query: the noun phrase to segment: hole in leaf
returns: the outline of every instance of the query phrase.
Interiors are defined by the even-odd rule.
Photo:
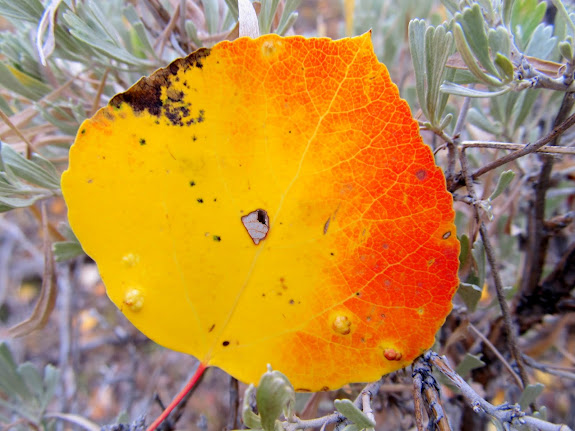
[[[252,239],[255,245],[258,245],[261,240],[265,239],[268,233],[269,229],[269,218],[266,210],[258,209],[253,211],[247,215],[240,218],[245,228],[249,235]]]

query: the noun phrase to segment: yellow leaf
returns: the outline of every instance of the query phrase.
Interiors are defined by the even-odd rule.
[[[255,39],[243,38],[198,51],[145,78],[114,99],[81,127],[62,183],[71,225],[87,253],[96,260],[111,299],[138,328],[161,345],[197,356],[204,365],[218,366],[244,382],[256,383],[268,364],[287,375],[298,391],[329,390],[353,381],[370,381],[404,366],[429,347],[451,307],[451,299],[457,284],[458,246],[453,221],[452,199],[429,148],[423,144],[409,109],[374,54],[369,33],[359,37],[337,41],[268,35]]]

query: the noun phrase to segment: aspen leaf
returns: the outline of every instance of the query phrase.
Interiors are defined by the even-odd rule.
[[[456,286],[459,248],[453,219],[452,200],[429,148],[420,139],[418,127],[384,67],[374,56],[370,34],[341,40],[266,35],[256,39],[242,38],[197,51],[142,79],[82,124],[70,154],[70,167],[61,180],[71,225],[86,252],[96,261],[110,298],[141,331],[165,347],[195,355],[204,365],[220,367],[244,382],[257,383],[267,364],[286,375],[298,391],[332,390],[350,382],[370,381],[409,364],[434,342],[434,335],[449,313]]]

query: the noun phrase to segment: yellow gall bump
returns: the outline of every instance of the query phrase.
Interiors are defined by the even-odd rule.
[[[131,311],[136,312],[140,311],[142,309],[144,302],[144,295],[140,290],[136,288],[132,288],[127,291],[124,296],[123,302]]]
[[[128,253],[122,257],[123,264],[127,267],[132,267],[136,266],[139,262],[140,260],[139,255],[132,253]]]
[[[352,323],[348,317],[344,315],[338,315],[340,316],[336,316],[332,324],[332,329],[337,333],[343,335],[348,335],[351,331],[351,327]]]
[[[277,48],[273,41],[269,40],[271,41],[265,41],[262,45],[261,47],[262,53],[265,57],[269,57],[273,56],[276,52]]]
[[[388,348],[384,350],[384,356],[387,360],[392,361],[399,361],[403,358],[401,353],[396,351],[392,348]]]

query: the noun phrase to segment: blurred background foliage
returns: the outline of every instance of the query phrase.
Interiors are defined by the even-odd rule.
[[[575,240],[573,223],[575,198],[574,131],[569,129],[575,91],[575,16],[572,1],[548,0],[263,0],[253,3],[261,33],[296,34],[337,38],[371,32],[374,48],[409,105],[446,176],[447,188],[454,194],[458,232],[462,246],[459,295],[435,346],[482,397],[494,404],[518,402],[529,413],[556,423],[575,424]],[[158,347],[132,328],[108,301],[94,265],[85,255],[67,224],[58,181],[80,123],[139,78],[196,49],[238,37],[238,3],[234,0],[17,0],[0,0],[0,211],[0,319],[2,323],[0,353],[0,419],[3,429],[83,429],[98,429],[97,425],[156,415],[160,409],[152,394],[165,401],[179,389],[196,364],[194,359]],[[181,421],[189,428],[210,429],[233,428],[239,411],[255,426],[263,426],[259,417],[250,416],[251,404],[234,404],[227,377],[215,371],[208,376]],[[383,391],[373,402],[378,429],[414,429],[410,372],[399,372],[385,378]],[[454,429],[501,429],[503,425],[475,412],[443,379],[444,408]],[[359,388],[351,384],[336,393],[296,396],[293,407],[302,417],[334,411],[333,399],[354,396]],[[343,402],[334,407],[355,413]],[[287,405],[282,404],[273,414],[279,416]],[[562,137],[549,133],[559,126]]]

